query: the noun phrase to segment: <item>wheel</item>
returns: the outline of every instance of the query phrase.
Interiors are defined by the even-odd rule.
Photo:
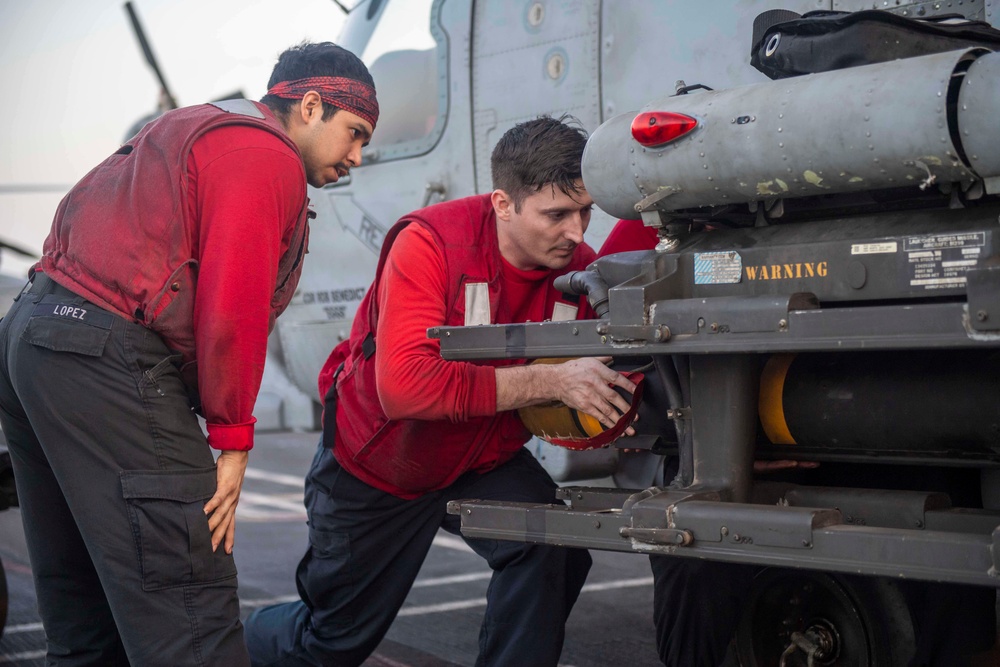
[[[913,655],[914,638],[912,621],[902,593],[891,580],[874,577],[856,577],[804,570],[765,569],[755,579],[736,636],[737,653],[741,667],[904,667]]]

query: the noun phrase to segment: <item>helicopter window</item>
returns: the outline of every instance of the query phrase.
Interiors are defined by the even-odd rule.
[[[446,51],[444,32],[437,26],[437,12],[442,0],[378,0],[384,7],[362,55],[375,81],[380,109],[380,116],[376,131],[366,153],[366,162],[377,162],[425,153],[435,144],[443,128],[447,104],[445,85]]]

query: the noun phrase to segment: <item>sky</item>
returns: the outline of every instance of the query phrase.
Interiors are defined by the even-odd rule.
[[[118,147],[130,125],[156,108],[159,85],[144,59],[121,0],[0,0],[0,239],[39,253],[57,205],[66,189]],[[180,105],[203,103],[240,89],[251,99],[261,98],[277,55],[288,46],[303,41],[336,41],[345,15],[331,0],[132,0],[168,84]],[[0,272],[22,274],[32,263],[6,251],[0,260]],[[32,188],[55,186],[54,191],[26,192],[24,186]]]

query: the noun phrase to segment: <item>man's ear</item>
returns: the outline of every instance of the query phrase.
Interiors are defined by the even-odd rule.
[[[505,221],[509,221],[511,212],[514,206],[512,198],[503,190],[497,189],[492,192],[491,197],[491,201],[495,211],[497,218]]]
[[[314,120],[322,120],[323,106],[321,98],[318,92],[310,90],[304,96],[300,102],[297,111],[302,122],[308,124]]]

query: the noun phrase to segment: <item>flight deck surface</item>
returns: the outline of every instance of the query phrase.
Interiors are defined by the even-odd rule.
[[[256,438],[238,512],[236,556],[239,573],[241,606],[244,617],[259,606],[297,599],[293,573],[306,545],[305,511],[302,505],[302,479],[315,452],[319,433],[259,433]],[[401,612],[366,667],[461,667],[474,666],[490,571],[486,563],[468,548],[461,538],[440,531]],[[652,667],[658,666],[652,623],[652,578],[646,556],[594,551],[594,568],[568,622],[566,639],[560,665],[576,667],[605,667],[609,666]],[[0,553],[7,578],[10,599],[7,625],[0,643],[0,667],[36,667],[44,664],[44,635],[35,606],[35,598],[18,509],[0,512]]]

